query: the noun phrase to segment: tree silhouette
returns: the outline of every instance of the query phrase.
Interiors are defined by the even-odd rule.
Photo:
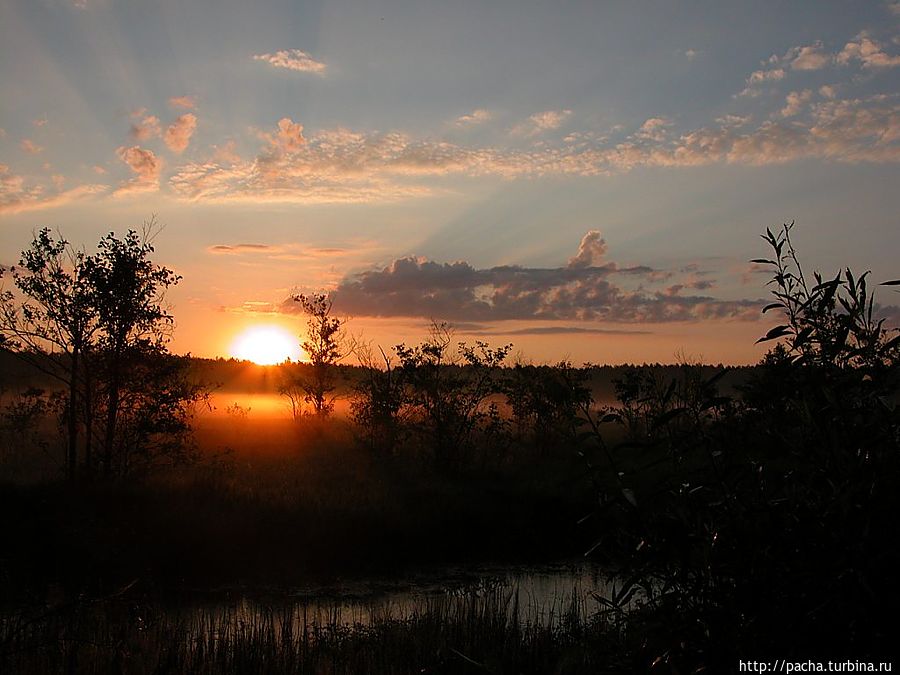
[[[99,242],[97,252],[91,255],[72,248],[64,238],[54,238],[49,229],[39,231],[11,274],[17,291],[4,290],[0,296],[0,333],[6,338],[4,346],[65,385],[66,397],[61,413],[67,432],[65,468],[70,479],[76,476],[81,446],[84,468],[90,473],[99,466],[106,477],[127,473],[136,454],[149,455],[165,446],[171,455],[187,430],[188,405],[203,396],[202,387],[190,384],[184,376],[185,364],[169,355],[166,347],[173,318],[163,306],[165,291],[181,279],[172,270],[157,265],[150,259],[155,222],[149,221],[140,233],[130,229],[123,239],[110,232]],[[92,447],[95,435],[102,439],[102,455],[97,463]]]
[[[83,251],[75,250],[63,237],[55,238],[49,228],[43,228],[34,237],[29,248],[22,252],[18,266],[9,270],[18,294],[6,288],[0,294],[0,330],[4,348],[13,350],[32,365],[63,384],[67,392],[65,407],[62,413],[67,433],[66,470],[68,476],[73,479],[76,473],[79,430],[78,419],[79,393],[83,393],[85,379],[84,356],[97,329],[97,317],[93,290],[86,276],[86,257]]]
[[[332,301],[326,294],[300,294],[293,297],[308,317],[307,324],[307,337],[300,345],[309,358],[311,371],[307,374],[302,372],[289,378],[281,388],[281,393],[291,399],[295,415],[300,408],[297,401],[301,396],[306,403],[311,405],[315,415],[323,417],[328,415],[334,410],[334,397],[332,393],[336,388],[336,376],[335,367],[345,355],[346,345],[344,330],[346,319],[331,315]]]

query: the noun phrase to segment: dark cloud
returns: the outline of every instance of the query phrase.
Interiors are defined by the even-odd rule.
[[[356,316],[419,317],[478,322],[512,320],[651,322],[690,321],[716,318],[757,319],[761,301],[721,300],[706,296],[681,294],[686,289],[702,290],[714,285],[711,280],[697,278],[693,269],[688,277],[666,288],[653,289],[652,285],[676,275],[643,266],[621,268],[613,262],[597,264],[607,248],[598,231],[591,231],[583,238],[578,252],[564,268],[531,268],[509,265],[478,269],[466,262],[442,263],[415,257],[399,258],[384,268],[365,271],[346,277],[332,293],[336,308]]]
[[[208,250],[213,253],[218,253],[231,254],[245,252],[259,252],[272,251],[273,247],[264,244],[246,243],[240,243],[242,244],[230,245],[214,245],[209,247]]]
[[[506,330],[500,329],[476,331],[468,331],[473,334],[494,336],[539,335],[595,334],[598,335],[644,335],[651,334],[651,331],[639,330],[620,330],[572,326],[538,326],[534,327]]]

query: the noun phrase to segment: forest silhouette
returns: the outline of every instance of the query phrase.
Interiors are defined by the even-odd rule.
[[[741,659],[874,661],[892,656],[900,558],[895,525],[900,509],[900,334],[882,317],[868,273],[805,274],[788,225],[762,234],[771,254],[752,261],[770,270],[771,302],[760,311],[779,320],[759,340],[772,346],[753,367],[709,366],[685,356],[671,366],[532,365],[511,358],[513,346],[459,341],[450,325],[437,321],[420,344],[385,347],[352,339],[326,293],[295,297],[308,322],[303,347],[310,361],[272,366],[173,355],[168,348],[173,322],[164,295],[181,278],[153,261],[153,223],[120,238],[111,232],[90,255],[44,228],[36,234],[0,297],[3,377],[0,416],[0,526],[5,531],[0,580],[7,601],[0,615],[0,669],[12,672],[671,672],[732,672]],[[554,561],[577,556],[597,561],[615,581],[611,591],[594,592],[598,610],[523,622],[501,593],[488,591],[423,605],[407,616],[385,617],[366,626],[312,623],[274,613],[244,624],[239,617],[186,625],[165,611],[159,599],[201,587],[287,587],[306,579],[380,575],[449,563]],[[231,394],[225,381],[283,396],[291,411],[277,420],[256,421],[252,407],[222,404]]]

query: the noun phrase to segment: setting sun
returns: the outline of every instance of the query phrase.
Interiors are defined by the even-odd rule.
[[[256,326],[246,330],[235,339],[231,352],[235,358],[250,360],[261,365],[272,365],[283,362],[289,358],[297,359],[300,355],[300,349],[298,343],[298,338],[283,328],[275,326]]]

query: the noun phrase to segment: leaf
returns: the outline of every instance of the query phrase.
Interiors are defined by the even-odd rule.
[[[878,285],[887,286],[896,286],[900,285],[900,280],[890,280],[892,281],[883,282]]]
[[[783,308],[782,307],[784,306],[780,303],[771,303],[763,308],[761,312],[762,313],[764,314],[769,311],[773,309]]]
[[[678,407],[679,408],[674,408],[660,415],[653,420],[652,427],[654,430],[663,426],[676,417],[686,412],[686,408]]]
[[[778,264],[774,261],[769,259],[759,258],[756,259],[753,259],[748,262],[762,264],[769,264],[774,265]]]
[[[809,326],[800,331],[794,341],[794,346],[798,347],[802,345],[807,342],[813,330],[813,327]]]
[[[776,339],[790,333],[790,327],[787,325],[779,325],[769,330],[765,336],[757,340],[755,344]]]

